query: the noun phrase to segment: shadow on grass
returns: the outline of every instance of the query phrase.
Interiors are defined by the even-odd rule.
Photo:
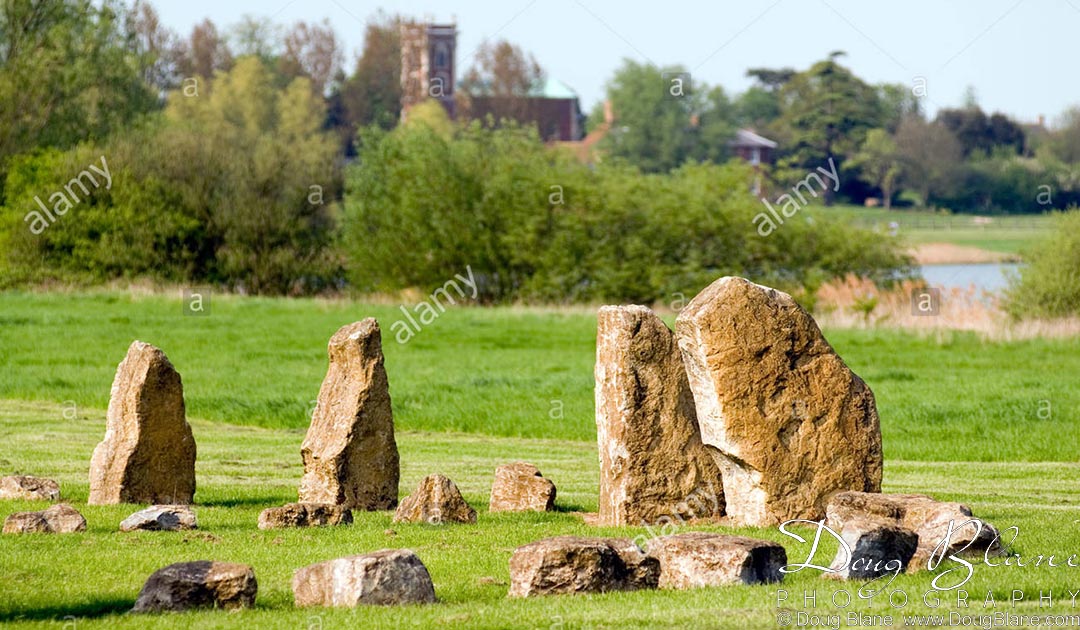
[[[0,610],[0,623],[28,620],[47,620],[64,621],[72,618],[79,619],[87,619],[103,617],[110,615],[127,613],[134,606],[134,600],[111,598],[109,599],[99,599],[71,605],[59,605],[47,606],[26,610]]]
[[[263,496],[255,497],[250,496],[246,497],[226,498],[219,498],[208,500],[198,500],[193,506],[193,508],[204,507],[225,507],[230,508],[247,506],[254,507],[268,507],[279,506],[286,502],[279,496]]]

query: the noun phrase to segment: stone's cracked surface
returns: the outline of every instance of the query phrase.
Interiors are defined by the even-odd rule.
[[[604,306],[598,313],[595,403],[601,475],[598,523],[611,526],[656,524],[664,519],[714,519],[724,512],[724,491],[720,471],[701,439],[693,396],[674,334],[654,312],[643,306]]]
[[[814,320],[787,294],[735,277],[719,279],[696,296],[677,318],[676,334],[694,396],[702,441],[711,447],[722,472],[727,513],[735,525],[773,526],[791,519],[819,519],[824,516],[826,500],[835,492],[847,490],[880,492],[882,471],[882,451],[879,421],[873,394],[867,385],[846,366],[822,335]]]

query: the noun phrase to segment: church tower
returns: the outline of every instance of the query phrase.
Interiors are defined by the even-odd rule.
[[[400,32],[402,65],[401,72],[402,96],[402,119],[406,118],[409,109],[429,98],[434,98],[442,104],[451,118],[455,116],[454,88],[455,82],[456,24],[440,25],[425,23],[406,22],[402,24]]]

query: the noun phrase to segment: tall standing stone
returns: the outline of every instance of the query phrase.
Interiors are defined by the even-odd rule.
[[[305,471],[299,487],[299,502],[341,505],[349,509],[374,510],[392,509],[397,505],[399,474],[399,458],[395,440],[389,388],[381,346],[381,332],[375,319],[370,318],[342,327],[329,341],[329,369],[321,387],[312,420],[301,450]]]
[[[94,450],[91,462],[89,504],[141,503],[152,504],[191,504],[194,498],[196,446],[191,429],[186,420],[181,378],[162,350],[148,344],[135,340],[118,368],[112,387],[104,439]]]
[[[595,383],[596,420],[601,471],[598,523],[611,526],[653,524],[666,519],[721,517],[724,509],[723,485],[719,468],[701,441],[692,391],[672,331],[646,306],[605,306],[599,310]]]
[[[693,299],[677,318],[676,333],[695,399],[702,440],[713,448],[722,471],[728,513],[737,524],[769,526],[795,518],[818,519],[824,516],[827,497],[840,490],[880,492],[882,469],[881,433],[874,397],[868,386],[846,366],[822,335],[814,320],[788,294],[735,277],[722,277]]]

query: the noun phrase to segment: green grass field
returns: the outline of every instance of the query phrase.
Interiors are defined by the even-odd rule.
[[[989,223],[978,223],[974,215],[946,215],[910,208],[889,210],[846,205],[840,205],[830,208],[815,207],[813,211],[839,217],[858,226],[883,230],[888,230],[891,222],[899,224],[899,233],[911,245],[931,243],[948,243],[978,248],[1007,254],[1022,255],[1052,228],[1052,218],[1048,215],[1017,215],[989,217]]]
[[[214,297],[208,316],[184,316],[179,296],[0,293],[0,474],[27,473],[55,478],[90,523],[86,534],[0,536],[0,625],[15,627],[145,628],[146,624],[211,628],[459,627],[466,628],[776,628],[778,591],[817,591],[819,612],[828,612],[830,593],[855,587],[824,580],[817,572],[792,574],[780,585],[509,600],[507,563],[514,546],[560,534],[648,536],[643,528],[591,528],[573,512],[596,510],[598,476],[592,394],[595,318],[589,310],[452,309],[402,346],[389,331],[399,312],[393,307],[330,301]],[[1080,388],[1080,340],[991,343],[960,334],[916,338],[892,331],[825,331],[829,340],[876,392],[885,443],[885,491],[926,493],[967,503],[1000,528],[1016,525],[1021,531],[1015,550],[1026,556],[1080,553]],[[261,532],[255,526],[260,509],[294,500],[301,471],[299,447],[326,364],[325,342],[340,325],[373,315],[381,321],[402,462],[402,495],[410,492],[424,475],[438,471],[452,477],[481,516],[477,526],[391,525],[390,513],[358,513],[352,527]],[[115,366],[135,338],[162,346],[183,376],[189,415],[199,447],[197,506],[199,532],[119,534],[117,525],[135,506],[86,506],[88,458],[104,432],[104,411]],[[431,571],[440,603],[401,609],[299,610],[292,606],[290,580],[293,570],[313,562],[392,546],[415,550]],[[233,613],[211,611],[160,618],[125,616],[147,575],[166,564],[200,558],[253,564],[260,586],[256,609]],[[1054,613],[1079,614],[1066,593],[1080,589],[1080,569],[1029,567],[978,567],[967,589],[975,612],[1040,612],[1034,601],[983,608],[987,590],[1001,603],[1017,588],[1036,601],[1040,590],[1054,592]],[[557,513],[490,516],[485,509],[495,466],[519,459],[534,462],[559,488]],[[900,577],[894,584],[913,600],[893,614],[928,610],[920,600],[931,579],[927,574]],[[699,528],[781,540],[791,560],[804,559],[809,549],[773,529],[738,530],[712,525]],[[10,501],[0,503],[0,518],[45,504]],[[891,612],[880,599],[853,605],[859,610]],[[836,546],[826,545],[817,560],[828,563]]]

